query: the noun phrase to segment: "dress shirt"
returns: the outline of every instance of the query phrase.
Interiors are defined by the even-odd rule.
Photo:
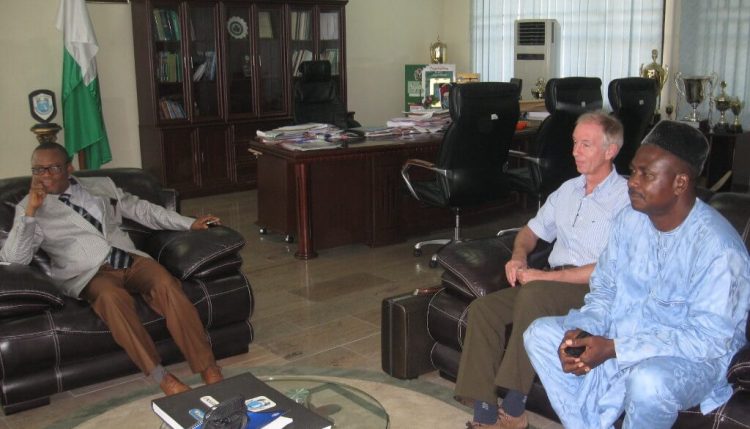
[[[550,267],[566,265],[580,266],[595,263],[607,243],[613,219],[622,208],[630,204],[627,188],[627,181],[614,170],[586,196],[585,175],[568,180],[549,196],[534,218],[527,223],[537,237],[548,242],[555,241],[549,260]]]

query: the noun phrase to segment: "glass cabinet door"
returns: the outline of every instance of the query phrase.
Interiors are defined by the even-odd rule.
[[[252,23],[250,6],[244,6],[227,3],[224,26],[226,33],[226,46],[225,59],[227,101],[230,116],[246,116],[254,114],[253,95],[253,79],[255,71],[254,63],[255,56],[252,50],[249,23]]]
[[[178,9],[175,5],[155,7],[152,12],[152,30],[154,47],[152,51],[154,56],[153,60],[158,112],[160,120],[164,121],[183,120],[187,118],[187,112],[185,108],[185,93],[183,85],[184,76],[181,23]]]
[[[314,60],[315,51],[314,34],[313,7],[292,7],[290,10],[290,54],[291,74],[295,77],[299,76],[299,64],[304,61]]]
[[[256,40],[257,52],[257,65],[259,105],[259,115],[266,115],[276,113],[284,113],[286,105],[284,89],[284,83],[287,79],[287,75],[284,70],[284,58],[282,41],[283,19],[283,11],[281,6],[258,5],[257,10]]]
[[[318,49],[318,58],[321,60],[328,60],[331,64],[331,72],[334,77],[340,75],[341,34],[340,28],[341,22],[339,9],[321,9],[319,16],[319,31],[320,37]]]
[[[188,3],[188,29],[190,57],[189,61],[191,73],[190,77],[192,101],[192,119],[212,119],[220,116],[219,103],[218,69],[217,64],[217,45],[215,26],[218,6],[209,4],[192,4]]]

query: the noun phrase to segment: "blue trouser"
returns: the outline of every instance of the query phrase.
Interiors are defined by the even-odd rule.
[[[616,359],[610,359],[582,377],[563,372],[557,351],[566,330],[562,325],[563,317],[547,317],[536,320],[524,333],[524,343],[529,357],[544,386],[551,403],[561,421],[566,428],[611,428],[622,412],[626,413],[623,429],[648,429],[670,428],[676,419],[679,410],[687,409],[697,404],[709,394],[720,376],[719,371],[712,365],[694,362],[674,357],[659,357],[649,358],[627,368],[619,369]]]

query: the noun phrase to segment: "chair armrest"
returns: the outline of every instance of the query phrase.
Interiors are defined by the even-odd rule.
[[[409,170],[413,167],[415,167],[430,171],[443,176],[447,176],[447,171],[444,169],[440,169],[436,168],[434,163],[419,159],[407,159],[405,162],[401,170],[402,177],[410,193],[416,200],[421,201],[421,199],[412,186]]]
[[[193,276],[202,277],[208,277],[231,270],[236,270],[242,262],[238,252],[245,246],[245,240],[238,232],[226,227],[219,226],[199,231],[159,231],[148,239],[144,250],[179,279],[184,280]]]
[[[514,233],[516,234],[523,228],[519,227],[515,227],[517,228],[513,228],[505,229],[501,230],[496,233],[496,237],[502,237],[509,234]]]
[[[33,267],[19,264],[2,264],[0,268],[0,318],[21,314],[46,311],[50,308],[58,308],[64,306],[64,297],[50,277]]]
[[[727,379],[729,383],[735,386],[735,388],[742,388],[746,390],[750,390],[750,344],[745,344],[734,356],[731,360],[727,374]]]
[[[522,159],[533,163],[537,165],[541,165],[541,159],[537,157],[533,157],[524,152],[515,150],[509,150],[509,156],[516,158]]]

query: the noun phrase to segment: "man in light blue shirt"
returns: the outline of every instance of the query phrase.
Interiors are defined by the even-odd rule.
[[[612,163],[622,144],[623,128],[619,121],[605,112],[586,113],[580,117],[573,133],[574,146],[573,153],[577,169],[581,175],[566,182],[550,195],[537,214],[516,236],[512,256],[505,266],[506,276],[511,287],[475,299],[469,307],[467,331],[463,347],[455,391],[456,397],[464,402],[474,402],[475,412],[471,427],[506,428],[525,428],[528,424],[525,408],[525,400],[533,382],[535,374],[523,347],[523,331],[537,317],[564,314],[571,308],[580,306],[588,289],[588,280],[594,264],[606,244],[612,221],[620,210],[628,204],[626,180],[617,174]],[[549,259],[550,271],[527,268],[527,256],[535,247],[539,239],[555,243]],[[502,408],[498,409],[498,386],[507,389]],[[506,346],[505,330],[508,324],[514,325]]]
[[[700,131],[679,122],[663,121],[647,136],[633,159],[628,184],[632,208],[626,208],[617,216],[612,233],[591,277],[589,293],[581,310],[571,310],[567,316],[542,318],[534,322],[524,334],[526,350],[545,387],[551,403],[564,425],[570,428],[610,428],[624,411],[624,428],[671,428],[679,411],[700,404],[702,412],[707,413],[730,398],[732,391],[726,380],[726,372],[731,358],[744,343],[750,293],[750,259],[744,244],[733,227],[715,210],[696,198],[695,182],[707,157],[708,143]],[[583,330],[593,336],[577,338]]]

